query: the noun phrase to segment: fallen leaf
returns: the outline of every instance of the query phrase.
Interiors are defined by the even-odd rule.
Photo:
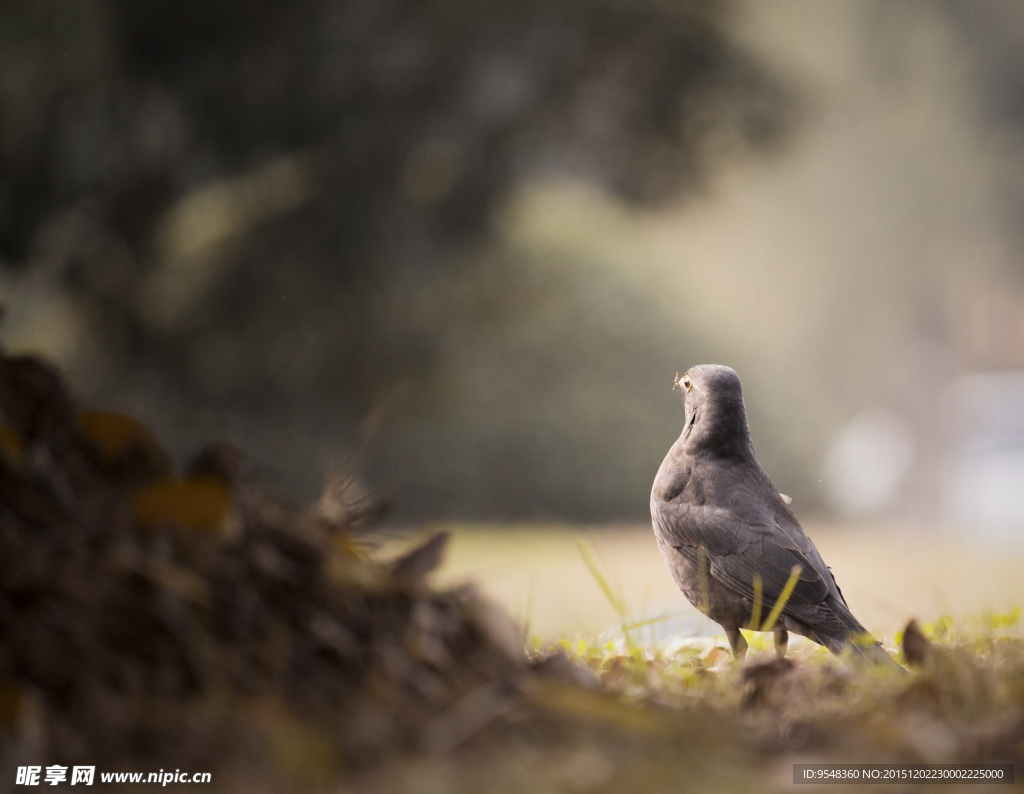
[[[231,505],[229,488],[221,481],[211,478],[191,478],[183,481],[169,479],[161,480],[138,491],[132,499],[132,507],[135,517],[144,525],[153,525],[164,522],[213,531],[220,528]]]
[[[170,470],[169,457],[155,437],[144,425],[134,418],[116,412],[95,410],[82,410],[77,415],[78,425],[88,439],[98,447],[108,463],[116,461],[126,452],[133,447],[138,447],[151,457],[166,463],[166,470]]]

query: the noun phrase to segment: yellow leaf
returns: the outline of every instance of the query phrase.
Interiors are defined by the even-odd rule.
[[[182,481],[170,479],[161,480],[138,491],[132,499],[132,508],[136,518],[143,524],[152,525],[165,522],[213,531],[220,528],[231,505],[230,492],[225,484],[213,478],[192,478]]]
[[[153,434],[140,422],[126,415],[109,411],[88,410],[79,412],[78,417],[79,427],[89,439],[99,447],[108,462],[113,462],[133,446],[138,446],[157,459],[168,464],[166,469],[170,469],[168,456]]]

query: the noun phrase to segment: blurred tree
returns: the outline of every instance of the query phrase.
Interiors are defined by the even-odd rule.
[[[622,389],[596,415],[576,412],[579,394],[565,389],[558,400],[519,384],[517,411],[495,418],[508,404],[494,401],[475,418],[459,412],[459,388],[470,388],[458,354],[488,335],[498,341],[474,361],[515,348],[519,374],[550,366],[536,383],[574,382],[573,369],[630,379],[656,359],[659,378],[675,366],[678,340],[639,340],[623,325],[601,328],[600,312],[629,295],[596,304],[578,284],[537,284],[523,261],[498,250],[491,220],[517,185],[532,177],[563,176],[586,179],[630,201],[651,204],[694,191],[717,160],[740,149],[771,147],[784,137],[791,105],[781,85],[729,38],[730,8],[713,0],[461,2],[457,0],[213,0],[200,4],[153,0],[84,0],[71,4],[34,0],[0,3],[0,253],[9,313],[6,332],[51,351],[90,398],[122,402],[152,418],[179,453],[211,434],[230,435],[306,485],[315,483],[327,457],[351,443],[362,418],[384,403],[400,416],[367,465],[377,486],[419,495],[398,505],[416,513],[626,515],[646,509],[633,481],[616,485],[620,459],[569,470],[573,462],[530,444],[557,424],[566,438],[599,431],[626,403]],[[515,489],[473,488],[514,461],[518,480]],[[596,461],[629,443],[621,432],[613,443],[587,443],[576,450]],[[513,340],[532,323],[523,312],[556,318],[527,342]],[[447,490],[430,459],[439,455],[455,462],[439,469],[455,486]],[[422,431],[437,422],[460,426],[454,434]],[[663,451],[642,449],[638,456],[656,466]]]

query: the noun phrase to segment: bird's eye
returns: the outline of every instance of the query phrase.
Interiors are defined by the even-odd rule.
[[[682,379],[682,384],[686,391],[692,390],[693,383],[691,378],[687,374]]]

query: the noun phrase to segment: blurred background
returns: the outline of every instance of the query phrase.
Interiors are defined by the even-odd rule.
[[[696,363],[727,363],[741,374],[758,457],[802,518],[825,528],[905,525],[960,528],[962,540],[1007,544],[1024,532],[1024,11],[1014,2],[665,1],[219,0],[189,5],[166,0],[0,3],[0,341],[8,350],[38,353],[60,365],[79,394],[92,403],[118,406],[144,419],[182,461],[210,437],[234,440],[300,500],[315,496],[332,469],[356,472],[360,488],[390,502],[397,521],[642,525],[654,472],[681,428],[681,400],[672,378]],[[971,606],[1000,599],[982,587]],[[963,559],[955,544],[941,560]]]

